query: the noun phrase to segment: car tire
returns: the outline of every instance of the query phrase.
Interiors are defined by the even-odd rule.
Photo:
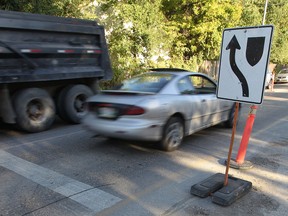
[[[235,113],[236,109],[236,105],[234,104],[229,113],[228,120],[224,122],[224,126],[227,128],[232,128],[233,126]],[[239,108],[240,110],[240,106],[239,104]]]
[[[30,89],[25,89],[18,92],[13,96],[13,104],[16,115],[16,124],[18,128],[27,132],[38,132],[46,130],[52,125],[55,119],[55,105],[53,100],[50,96],[45,90],[38,88],[28,88]]]
[[[181,144],[183,140],[184,136],[184,124],[182,119],[178,117],[171,117],[168,121],[164,127],[161,141],[160,142],[160,148],[165,151],[173,151],[177,149]]]
[[[80,84],[78,85],[71,85],[63,89],[60,93],[57,100],[57,107],[58,115],[64,120],[71,123],[76,123],[76,124],[80,123],[82,118],[84,117],[86,113],[84,107],[84,103],[86,102],[87,98],[93,95],[93,92],[88,86]]]

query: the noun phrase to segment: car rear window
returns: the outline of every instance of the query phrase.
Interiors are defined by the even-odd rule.
[[[114,89],[118,90],[129,91],[146,92],[158,93],[169,81],[173,79],[173,75],[171,74],[154,73],[150,73],[148,74],[144,74],[140,75],[128,80],[124,81],[121,85]]]

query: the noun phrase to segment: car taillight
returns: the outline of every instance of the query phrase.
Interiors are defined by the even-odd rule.
[[[128,107],[124,110],[123,115],[140,115],[145,113],[145,110],[143,108],[135,106],[130,106]]]

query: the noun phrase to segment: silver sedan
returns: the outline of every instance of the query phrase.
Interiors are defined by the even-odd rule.
[[[232,127],[235,108],[235,104],[230,101],[221,100],[216,98],[216,83],[210,78],[204,74],[186,71],[178,69],[155,69],[125,81],[114,89],[102,91],[100,94],[93,96],[87,100],[87,115],[83,118],[82,123],[84,127],[102,136],[114,138],[151,141],[157,141],[162,150],[168,151],[172,151],[178,148],[184,137],[203,129],[223,122],[228,127]]]
[[[286,68],[284,69],[282,69],[276,76],[275,82],[278,83],[287,83],[288,81],[288,69]]]

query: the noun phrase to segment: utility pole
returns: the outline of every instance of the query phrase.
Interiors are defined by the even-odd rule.
[[[265,23],[266,16],[268,3],[268,0],[265,0],[264,14],[263,16],[262,25],[266,24]]]

